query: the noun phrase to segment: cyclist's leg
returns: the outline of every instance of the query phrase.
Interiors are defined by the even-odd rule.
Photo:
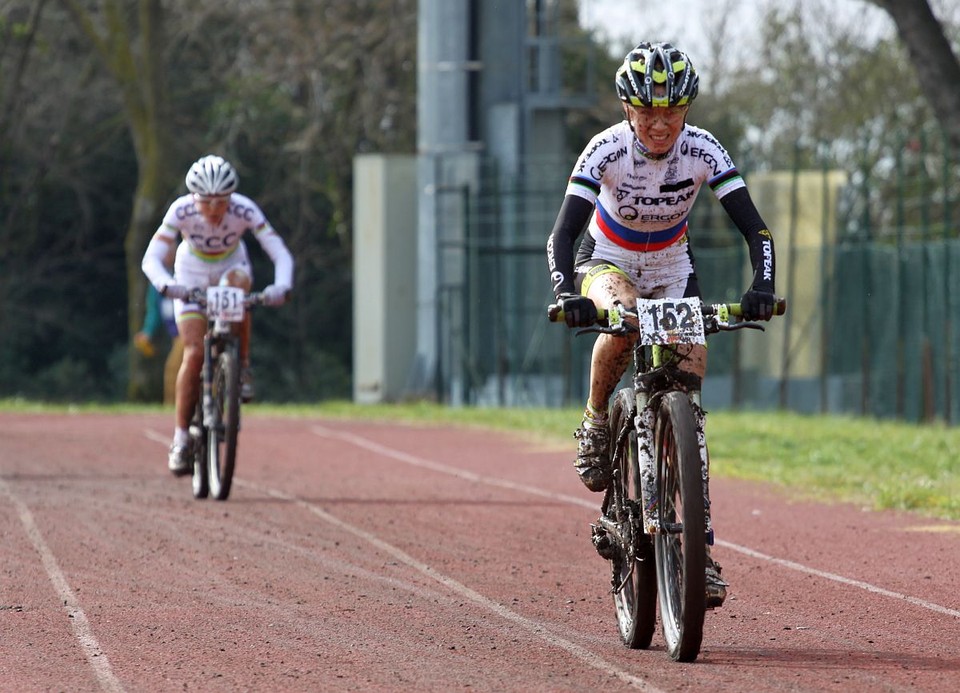
[[[657,266],[655,271],[651,267],[641,274],[640,285],[641,295],[650,298],[682,298],[701,297],[694,261],[689,244],[684,236],[676,245],[648,254],[649,264]],[[680,370],[695,375],[701,382],[705,375],[707,358],[706,345],[680,345],[674,348],[681,357],[679,365]]]
[[[182,315],[178,322],[178,326],[183,347],[183,355],[177,377],[175,401],[176,417],[176,426],[185,430],[188,426],[200,394],[200,376],[203,364],[203,341],[207,324],[205,316],[195,312],[189,312]]]
[[[226,270],[221,277],[220,282],[230,286],[242,288],[246,294],[250,293],[252,286],[252,270],[248,262],[244,261],[234,265]],[[239,327],[240,347],[240,359],[243,366],[249,366],[249,345],[251,329],[251,311],[245,311],[244,320]]]
[[[591,369],[588,400],[581,425],[574,434],[578,441],[578,453],[575,466],[583,483],[592,491],[604,491],[609,484],[610,470],[609,451],[608,404],[613,392],[631,359],[633,339],[599,334],[594,346],[591,362]],[[599,308],[611,308],[618,300],[631,308],[635,303],[635,290],[630,280],[623,271],[614,265],[596,259],[578,268],[577,283],[582,293],[590,298]]]

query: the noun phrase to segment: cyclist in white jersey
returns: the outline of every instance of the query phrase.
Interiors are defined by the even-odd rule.
[[[174,201],[147,247],[142,262],[142,270],[161,295],[174,299],[175,317],[183,344],[183,360],[177,377],[175,401],[175,429],[168,460],[169,469],[177,476],[190,473],[187,428],[198,399],[203,358],[203,340],[208,321],[202,306],[184,301],[193,288],[205,288],[219,283],[240,287],[249,293],[253,285],[253,274],[243,237],[248,230],[252,233],[274,264],[274,281],[262,291],[267,305],[282,305],[292,288],[294,263],[290,252],[258,206],[249,198],[236,192],[239,180],[233,165],[218,156],[208,155],[195,162],[186,175],[187,194]],[[248,312],[240,328],[240,357],[243,375],[242,396],[245,401],[252,399],[252,376],[249,363],[250,317]],[[182,236],[183,240],[176,252],[173,275],[165,268],[163,260],[169,249]]]
[[[702,185],[707,184],[746,240],[755,277],[741,300],[746,318],[769,320],[773,313],[775,260],[773,239],[750,197],[744,182],[727,152],[711,133],[686,123],[688,108],[698,94],[699,78],[688,56],[669,44],[643,42],[628,53],[616,76],[617,94],[622,101],[625,120],[595,135],[578,158],[546,249],[554,293],[570,327],[594,325],[597,307],[610,308],[616,301],[634,309],[637,298],[700,297],[687,218]],[[577,429],[578,451],[575,467],[583,483],[592,491],[604,491],[610,482],[608,403],[632,356],[632,340],[600,334],[593,348],[589,394],[581,426]],[[725,584],[719,577],[719,566],[708,557],[708,604],[719,606],[725,597]],[[705,374],[706,350],[703,346],[689,347],[683,367],[697,380]],[[574,258],[574,242],[586,228],[584,237]]]

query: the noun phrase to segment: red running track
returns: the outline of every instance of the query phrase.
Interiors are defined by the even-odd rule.
[[[960,691],[960,525],[908,515],[798,502],[774,487],[717,479],[713,486],[718,558],[732,586],[726,606],[707,615],[702,655],[694,665],[670,662],[658,632],[649,651],[632,651],[619,645],[606,564],[591,548],[588,531],[599,497],[582,489],[571,466],[570,449],[534,449],[513,437],[474,430],[265,417],[252,412],[244,419],[235,489],[227,502],[193,500],[188,479],[174,479],[164,468],[169,415],[0,414],[0,689],[14,691],[454,691]]]

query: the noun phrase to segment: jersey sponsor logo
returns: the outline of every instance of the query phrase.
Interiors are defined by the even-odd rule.
[[[628,154],[628,148],[622,147],[606,154],[597,162],[592,165],[588,173],[594,180],[601,180],[605,171],[610,165],[615,163]],[[583,163],[588,163],[588,160]]]
[[[630,206],[637,207],[641,206],[648,207],[661,207],[666,206],[671,207],[686,203],[694,196],[695,191],[691,190],[677,195],[648,196],[640,194],[634,195],[632,201],[632,205],[625,205],[620,209],[629,208]],[[625,215],[623,218],[628,219]],[[634,214],[638,213],[635,210]]]
[[[564,275],[558,271],[553,271],[551,275],[552,288],[555,293],[558,291],[564,280]]]
[[[763,263],[763,279],[769,281],[773,282],[773,248],[772,237],[769,231],[765,229],[759,233],[766,236],[762,243]]]
[[[239,204],[234,204],[232,201],[228,207],[228,212],[232,215],[247,221],[253,221],[255,212],[254,212],[253,208]]]
[[[185,220],[191,217],[198,215],[199,213],[194,203],[192,202],[180,207],[175,210],[175,214],[178,220]]]
[[[191,246],[201,252],[214,254],[223,252],[231,248],[237,244],[241,235],[235,232],[231,232],[223,236],[208,236],[196,233],[190,234],[189,239]]]

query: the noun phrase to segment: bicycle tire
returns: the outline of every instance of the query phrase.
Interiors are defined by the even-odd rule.
[[[705,566],[706,534],[701,461],[698,446],[696,421],[686,393],[674,391],[664,395],[658,408],[654,430],[654,449],[659,478],[658,508],[661,530],[654,539],[661,623],[668,654],[675,661],[692,662],[698,657],[702,641],[706,604]]]
[[[620,486],[613,491],[611,506],[607,508],[607,513],[626,525],[620,539],[612,538],[617,544],[612,564],[614,590],[613,595],[619,631],[624,645],[632,649],[648,649],[656,628],[657,588],[657,576],[652,543],[643,530],[637,431],[634,422],[636,412],[635,397],[632,389],[623,388],[616,395],[611,415],[612,467],[620,473],[614,475],[614,482]]]
[[[230,344],[219,353],[215,363],[211,391],[214,419],[208,429],[207,440],[207,452],[210,495],[217,500],[226,500],[230,493],[236,457],[240,411],[240,373],[237,343]]]
[[[206,441],[203,429],[202,406],[199,402],[189,428],[192,462],[193,460],[192,490],[195,499],[206,499],[209,495],[209,484],[206,454]]]

